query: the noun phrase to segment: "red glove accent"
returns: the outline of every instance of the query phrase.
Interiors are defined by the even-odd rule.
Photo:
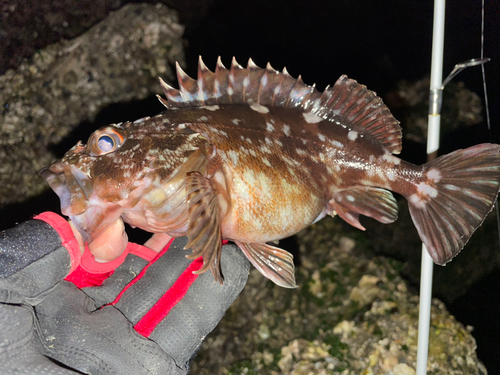
[[[183,272],[172,286],[163,295],[157,302],[137,323],[134,327],[137,332],[146,337],[149,337],[156,327],[169,313],[174,306],[181,301],[188,291],[190,287],[198,277],[200,275],[192,273],[202,268],[203,264],[203,258],[199,257],[192,262]]]
[[[121,265],[128,254],[134,254],[148,261],[150,261],[156,257],[158,253],[144,246],[129,242],[125,251],[120,257],[110,262],[103,263],[95,261],[94,257],[86,246],[83,258],[80,266],[73,272],[64,279],[73,283],[79,288],[99,286],[109,277],[113,274],[115,269]],[[170,243],[166,246],[168,247]]]
[[[68,222],[62,217],[52,212],[44,212],[34,217],[34,219],[43,221],[47,223],[56,230],[60,237],[62,242],[62,246],[63,246],[67,249],[71,259],[71,268],[69,273],[73,272],[79,265],[81,261],[81,257],[80,248],[77,240]]]
[[[155,251],[149,248],[135,243],[131,243],[129,242],[127,246],[127,249],[128,253],[133,254],[142,258],[150,262],[151,261],[159,254]],[[172,241],[168,241],[170,242],[166,245],[167,249],[168,247]]]
[[[79,288],[90,287],[101,286],[104,281],[114,273],[114,270],[112,271],[101,273],[92,273],[87,271],[80,266],[76,270],[67,276],[64,280],[69,281],[76,285]]]
[[[128,254],[128,245],[124,252],[117,258],[109,262],[99,262],[95,260],[95,256],[91,253],[88,247],[88,244],[86,244],[83,256],[82,257],[80,266],[87,272],[96,274],[105,273],[113,271],[122,264]]]

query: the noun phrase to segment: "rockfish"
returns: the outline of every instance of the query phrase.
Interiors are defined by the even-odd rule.
[[[278,73],[269,64],[263,70],[250,61],[245,69],[233,59],[230,69],[226,69],[219,59],[214,73],[207,69],[200,57],[197,80],[191,79],[177,65],[178,91],[159,79],[167,100],[158,97],[168,110],[155,116],[100,128],[91,135],[86,145],[79,142],[60,159],[40,172],[60,198],[63,215],[68,215],[88,242],[98,236],[119,218],[133,226],[152,232],[164,232],[174,237],[188,235],[192,259],[202,256],[204,264],[199,273],[210,269],[216,280],[222,283],[220,260],[222,239],[234,241],[259,271],[280,286],[296,287],[292,254],[267,243],[293,235],[327,215],[336,215],[363,231],[358,215],[369,216],[383,223],[393,223],[397,218],[397,203],[390,190],[407,198],[413,221],[434,262],[443,266],[460,251],[494,205],[499,190],[500,174],[500,145],[484,144],[453,152],[421,166],[410,164],[393,155],[401,152],[401,127],[377,94],[343,75],[334,85],[321,92],[288,74],[286,69]]]

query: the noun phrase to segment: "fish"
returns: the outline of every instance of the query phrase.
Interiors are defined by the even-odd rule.
[[[156,116],[105,126],[91,134],[85,145],[80,141],[60,159],[40,172],[60,199],[62,213],[70,218],[87,242],[97,237],[118,219],[152,233],[166,233],[173,237],[188,236],[189,259],[203,258],[203,266],[197,273],[210,269],[216,281],[223,283],[220,261],[223,240],[233,241],[260,272],[279,286],[296,288],[293,255],[273,245],[278,240],[293,235],[328,215],[336,215],[360,230],[365,229],[359,220],[361,214],[388,225],[397,219],[398,207],[392,191],[407,198],[412,219],[421,238],[434,262],[442,266],[458,254],[495,205],[500,185],[500,145],[486,143],[453,152],[422,165],[414,165],[397,157],[402,147],[402,131],[399,123],[376,93],[344,75],[323,91],[289,75],[285,67],[280,73],[269,64],[261,69],[250,59],[245,69],[234,58],[229,69],[218,59],[213,73],[199,57],[197,80],[190,77],[177,65],[178,90],[159,79],[166,98],[157,97],[167,109]]]

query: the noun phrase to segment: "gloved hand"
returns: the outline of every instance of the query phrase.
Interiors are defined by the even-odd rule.
[[[246,284],[250,264],[235,245],[225,245],[222,252],[222,266],[225,279],[223,286],[215,282],[210,271],[197,276],[191,272],[202,267],[202,258],[192,261],[186,259],[183,247],[188,242],[186,238],[175,239],[159,253],[145,247],[130,243],[124,256],[110,263],[97,263],[87,251],[82,257],[78,243],[68,223],[55,213],[45,213],[32,220],[0,233],[0,366],[2,374],[72,374],[80,372],[91,374],[186,374],[189,369],[189,362],[207,334],[214,329],[225,312]]]

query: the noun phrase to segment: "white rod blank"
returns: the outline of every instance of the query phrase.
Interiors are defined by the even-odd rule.
[[[429,334],[431,311],[433,262],[426,250],[425,245],[422,245],[422,256],[420,293],[417,363],[417,375],[427,375],[427,368],[429,341]],[[446,0],[434,0],[434,7],[433,35],[432,50],[431,77],[430,92],[436,94],[438,102],[440,101],[442,81],[444,45],[445,2]],[[434,105],[431,101],[430,105],[427,154],[437,151],[439,143],[440,113],[440,105]]]

